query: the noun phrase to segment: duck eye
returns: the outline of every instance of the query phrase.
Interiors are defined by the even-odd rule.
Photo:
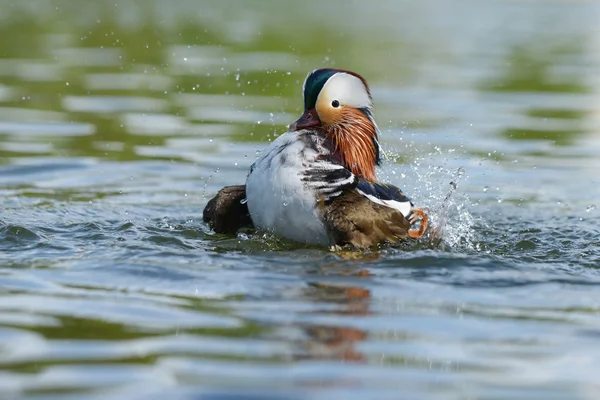
[[[331,107],[337,108],[341,105],[340,104],[338,100],[333,100],[331,104],[333,106]]]

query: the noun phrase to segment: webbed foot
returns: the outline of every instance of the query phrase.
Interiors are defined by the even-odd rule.
[[[410,217],[409,221],[412,227],[416,222],[420,221],[420,225],[418,229],[410,229],[408,232],[409,237],[414,238],[412,239],[417,239],[421,238],[424,234],[428,226],[428,215],[420,208],[416,209],[413,209],[411,219]]]

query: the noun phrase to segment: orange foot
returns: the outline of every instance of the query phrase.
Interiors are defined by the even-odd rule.
[[[418,229],[414,230],[409,230],[408,233],[409,237],[416,239],[422,237],[426,230],[428,225],[428,216],[420,207],[419,209],[412,209],[412,216],[410,220],[411,225],[415,224],[420,218],[420,225]]]

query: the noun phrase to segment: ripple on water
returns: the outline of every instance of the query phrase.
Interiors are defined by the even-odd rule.
[[[84,76],[84,86],[89,90],[146,90],[158,92],[163,92],[169,89],[173,86],[174,79],[172,77],[163,75],[153,75],[141,73],[89,73]]]
[[[0,249],[7,251],[21,251],[32,247],[45,240],[44,236],[29,229],[23,226],[3,223],[0,219]]]
[[[0,272],[0,398],[62,399],[243,398],[247,399],[370,398],[532,398],[598,397],[600,310],[600,219],[593,206],[598,199],[598,69],[597,2],[469,2],[468,12],[455,13],[451,2],[371,2],[365,7],[350,7],[342,0],[310,4],[267,1],[230,6],[198,1],[119,1],[71,2],[65,9],[56,0],[19,2],[3,9],[1,30],[9,40],[0,41]],[[319,65],[355,69],[371,83],[386,159],[379,177],[402,188],[418,206],[428,207],[434,224],[443,230],[443,243],[384,248],[364,253],[335,253],[286,241],[261,233],[231,237],[214,234],[201,220],[202,206],[223,185],[243,183],[250,164],[301,110],[302,78]],[[451,197],[446,197],[461,166],[466,169]]]
[[[123,111],[128,111],[159,112],[164,110],[166,103],[160,99],[155,99],[148,97],[122,96],[89,96],[64,96],[62,100],[62,105],[65,110],[71,112],[110,113],[119,113]]]
[[[122,119],[128,131],[132,132],[134,134],[153,135],[160,135],[158,136],[181,134],[185,132],[188,128],[188,124],[185,118],[168,114],[147,114],[149,113],[137,114],[129,113],[124,115]]]
[[[75,123],[71,122],[67,123],[50,121],[42,122],[28,122],[20,121],[16,122],[6,121],[0,121],[0,133],[15,135],[42,136],[85,136],[92,135],[95,131],[94,125],[87,123]]]
[[[240,321],[232,317],[203,312],[199,310],[190,310],[157,304],[156,302],[132,298],[128,298],[125,303],[121,300],[105,296],[98,296],[91,293],[86,297],[61,296],[56,293],[44,295],[30,293],[28,294],[15,294],[5,297],[0,306],[0,310],[10,310],[16,308],[24,312],[45,314],[60,317],[98,319],[108,323],[118,324],[134,330],[161,332],[179,329],[202,328],[235,328],[240,326]]]
[[[61,67],[100,67],[117,66],[121,63],[122,57],[122,51],[118,48],[96,48],[74,47],[61,47],[53,50],[52,51]]]
[[[8,152],[26,154],[28,155],[33,154],[48,154],[54,152],[54,146],[50,143],[37,143],[18,141],[20,142],[10,142],[6,141],[1,143],[0,144],[0,149]]]
[[[234,123],[262,123],[276,125],[284,125],[294,121],[297,116],[286,113],[277,113],[248,110],[241,110],[237,108],[213,107],[207,105],[202,107],[188,109],[188,118],[193,121],[204,121],[213,122],[211,121]]]

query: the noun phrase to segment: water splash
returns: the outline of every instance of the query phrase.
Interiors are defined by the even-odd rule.
[[[468,196],[463,193],[457,192],[459,182],[465,176],[466,172],[465,167],[460,167],[455,173],[454,179],[449,183],[450,187],[445,197],[439,202],[439,197],[434,199],[436,205],[431,209],[430,214],[433,221],[433,228],[431,235],[433,240],[437,240],[443,246],[453,249],[457,249],[478,250],[476,234],[474,229],[475,219],[469,210],[472,204]]]
[[[449,183],[450,188],[446,195],[443,199],[441,203],[437,205],[437,207],[431,210],[431,214],[437,216],[437,223],[433,227],[431,234],[433,238],[440,238],[444,236],[449,217],[449,213],[452,197],[458,186],[458,182],[464,177],[466,171],[464,167],[460,167],[456,172],[455,178]]]
[[[204,181],[202,193],[202,200],[206,200],[207,198],[207,189],[209,184],[211,180],[215,175],[219,173],[220,168],[217,167],[212,174],[209,175]]]
[[[391,170],[389,175],[384,180],[401,187],[413,201],[417,207],[423,207],[429,215],[431,228],[427,232],[425,241],[431,245],[449,250],[457,250],[480,251],[477,236],[475,229],[476,219],[469,211],[474,205],[468,195],[459,189],[461,181],[467,177],[466,170],[463,166],[452,168],[436,165],[438,160],[417,158],[410,164],[405,164]],[[436,148],[434,153],[429,156],[437,156],[442,154],[442,149]],[[398,175],[396,169],[401,169],[402,182],[398,182]]]

